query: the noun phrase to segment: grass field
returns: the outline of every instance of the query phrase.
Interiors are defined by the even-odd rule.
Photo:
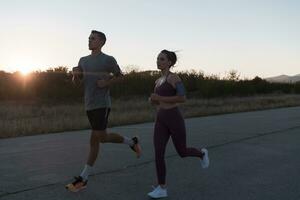
[[[89,124],[82,103],[64,104],[57,104],[52,105],[46,104],[11,102],[0,102],[0,138],[14,137],[41,134],[84,129],[90,129]],[[300,106],[300,95],[270,95],[266,96],[262,96],[234,98],[198,99],[188,99],[185,103],[180,106],[185,117],[196,117],[219,114],[240,112],[276,108],[281,107]],[[113,105],[109,120],[109,127],[113,126],[137,123],[154,121],[155,117],[155,108],[148,103],[146,98],[135,98],[133,99],[113,100],[112,105]]]

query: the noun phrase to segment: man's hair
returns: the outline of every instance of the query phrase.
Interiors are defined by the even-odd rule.
[[[96,30],[92,30],[91,33],[93,34],[97,34],[99,38],[103,41],[104,41],[104,45],[106,41],[106,37],[104,33]]]

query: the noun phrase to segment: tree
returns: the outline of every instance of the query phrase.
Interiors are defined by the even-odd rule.
[[[238,81],[240,78],[240,73],[238,73],[238,71],[233,69],[232,70],[231,69],[225,77],[225,79],[232,81]]]

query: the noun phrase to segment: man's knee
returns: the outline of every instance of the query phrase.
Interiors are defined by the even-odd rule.
[[[177,151],[179,156],[182,158],[186,157],[187,153],[186,155],[186,151]]]
[[[105,143],[107,139],[107,135],[106,131],[100,131],[96,130],[98,131],[93,130],[92,133],[91,139],[91,143]]]

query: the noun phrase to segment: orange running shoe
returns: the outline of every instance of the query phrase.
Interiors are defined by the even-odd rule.
[[[129,147],[136,153],[138,159],[139,158],[140,158],[142,151],[141,146],[140,146],[138,137],[133,137],[132,139],[134,143],[132,146]]]
[[[88,183],[87,179],[85,182],[81,176],[77,176],[79,177],[74,177],[75,179],[75,181],[71,183],[66,185],[65,188],[70,191],[73,192],[77,192],[83,189],[87,188],[87,181]]]

